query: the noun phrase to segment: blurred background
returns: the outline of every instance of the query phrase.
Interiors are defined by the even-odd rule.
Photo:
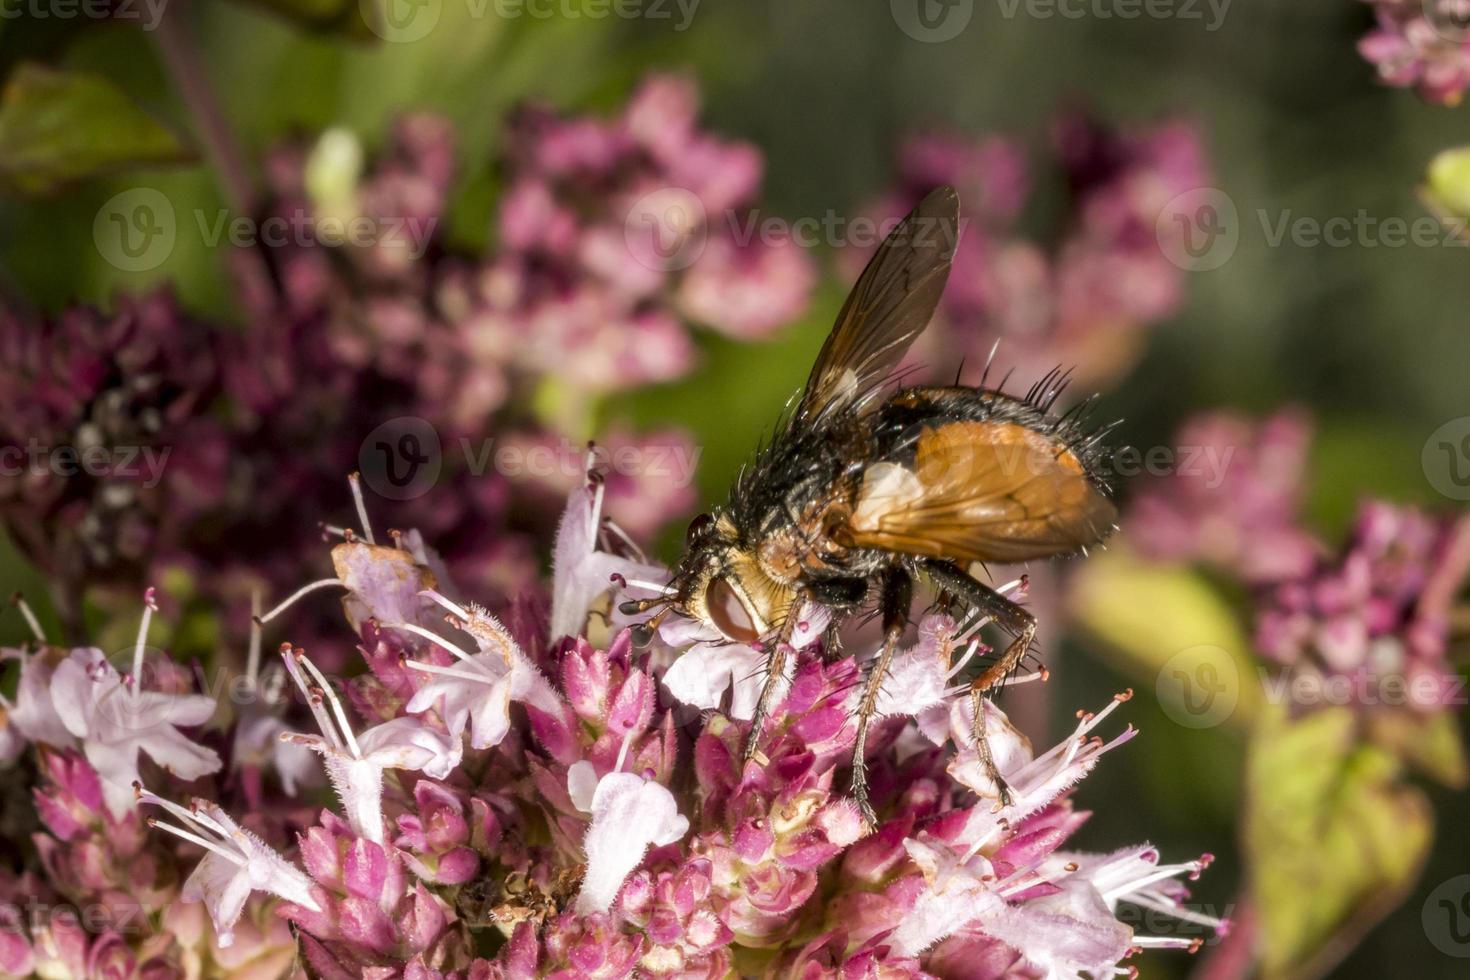
[[[1467,239],[1442,222],[1455,197],[1430,163],[1468,137],[1462,110],[1388,84],[1357,49],[1383,12],[1364,2],[1045,3],[1038,0],[515,2],[504,0],[166,2],[74,8],[5,0],[1,30],[0,289],[6,302],[4,428],[16,446],[39,429],[60,443],[173,446],[166,481],[128,494],[113,479],[7,478],[2,588],[31,596],[48,629],[107,635],[145,577],[164,586],[181,625],[170,648],[206,659],[237,640],[251,582],[282,592],[322,561],[317,524],[349,520],[344,473],[362,466],[383,525],[422,528],[480,588],[508,593],[539,574],[550,507],[516,473],[482,474],[455,447],[511,444],[675,446],[699,452],[689,487],[663,472],[630,472],[613,514],[663,561],[675,559],[686,516],[717,501],[804,376],[872,240],[853,220],[896,217],[928,182],[955,181],[971,223],[942,323],[915,357],[922,370],[975,383],[992,342],[1021,390],[1056,363],[1077,369],[1071,399],[1097,390],[1096,420],[1122,419],[1117,444],[1169,448],[1188,419],[1222,408],[1256,420],[1295,405],[1308,437],[1297,520],[1331,549],[1348,534],[1360,499],[1373,496],[1440,512],[1456,507],[1470,338]],[[1194,899],[1215,915],[1238,915],[1251,876],[1273,859],[1249,823],[1242,726],[1181,724],[1157,695],[1162,662],[1186,646],[1249,647],[1251,589],[1225,576],[1195,573],[1212,611],[1185,617],[1162,584],[1076,584],[1083,561],[1037,573],[1050,685],[1018,709],[1037,735],[1132,685],[1127,717],[1144,733],[1086,780],[1078,805],[1096,812],[1079,843],[1100,848],[1149,834],[1166,854],[1217,854]],[[1454,782],[1410,773],[1401,778],[1432,803],[1440,830],[1425,861],[1333,925],[1338,948],[1314,972],[1346,977],[1462,977],[1470,943],[1435,941],[1431,892],[1470,869],[1469,806]],[[597,220],[628,242],[638,201],[672,187],[704,204],[699,255],[655,251],[652,284],[622,255],[608,259],[590,238]],[[424,219],[422,238],[364,247],[259,242],[263,217],[301,212],[314,227],[326,215]],[[406,451],[404,418],[429,420],[444,474],[408,494],[372,478],[373,445]],[[679,157],[636,156],[584,119],[667,133],[698,126]],[[1143,976],[1204,974],[1219,941],[1197,954],[1144,957]],[[1158,474],[1119,472],[1121,496],[1170,494],[1168,464]],[[51,385],[38,383],[32,344],[65,347]],[[88,427],[60,390],[94,384]],[[141,365],[163,380],[137,391],[116,380]],[[661,209],[649,222],[654,236],[689,232]],[[573,478],[561,468],[539,480],[561,493]],[[0,619],[7,643],[25,636],[18,618]],[[727,244],[769,218],[771,234]],[[1318,884],[1298,880],[1307,908]]]

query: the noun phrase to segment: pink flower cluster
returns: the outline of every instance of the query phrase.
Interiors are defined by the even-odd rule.
[[[933,186],[948,183],[957,187],[968,217],[954,262],[954,274],[940,307],[941,321],[922,338],[913,358],[918,364],[947,365],[963,359],[984,364],[998,340],[997,367],[1039,377],[1059,364],[1076,365],[1078,383],[1090,387],[1126,374],[1140,353],[1145,330],[1172,315],[1183,301],[1186,272],[1168,259],[1159,239],[1158,217],[1173,197],[1209,185],[1209,168],[1199,136],[1191,124],[1176,120],[1130,131],[1112,131],[1080,113],[1056,118],[1051,128],[1051,161],[1065,176],[1066,211],[1054,233],[1040,242],[1017,227],[1030,197],[1033,163],[1020,143],[1005,137],[970,138],[935,132],[910,139],[901,152],[897,187],[867,209],[883,219],[898,220]],[[853,254],[854,275],[867,255]]]
[[[1470,3],[1465,0],[1368,0],[1374,7],[1376,26],[1357,43],[1360,54],[1375,66],[1381,81],[1396,87],[1414,88],[1424,101],[1446,106],[1457,106],[1470,83]]]
[[[1470,570],[1470,524],[1371,499],[1361,505],[1353,531],[1339,554],[1316,564],[1309,573],[1278,584],[1265,599],[1257,617],[1256,646],[1265,655],[1300,672],[1326,676],[1400,678],[1404,687],[1403,702],[1422,712],[1455,710],[1460,677],[1447,657],[1450,606]]]
[[[1204,413],[1188,419],[1175,436],[1170,472],[1142,483],[1129,509],[1128,542],[1149,558],[1168,561],[1193,561],[1207,564],[1256,585],[1307,574],[1317,558],[1319,545],[1298,523],[1311,436],[1310,422],[1301,410],[1285,409],[1259,422],[1228,412]]]
[[[615,118],[563,117],[538,106],[523,110],[510,127],[506,191],[498,222],[500,249],[488,264],[465,270],[446,287],[445,302],[460,310],[470,352],[480,358],[512,358],[532,373],[557,375],[575,390],[595,392],[670,379],[690,370],[695,352],[683,323],[691,320],[736,338],[760,338],[801,315],[815,282],[815,268],[795,244],[740,240],[734,232],[759,192],[763,161],[754,146],[719,139],[697,128],[698,95],[689,80],[659,75],[646,81]]]
[[[1248,586],[1255,601],[1256,649],[1300,677],[1380,682],[1390,676],[1405,687],[1398,700],[1423,711],[1450,710],[1457,674],[1447,657],[1450,609],[1470,573],[1470,522],[1371,499],[1362,502],[1351,535],[1335,550],[1304,526],[1300,512],[1310,443],[1310,424],[1301,410],[1287,409],[1258,422],[1226,412],[1204,414],[1187,421],[1176,438],[1174,471],[1143,483],[1125,515],[1126,541],[1151,560],[1201,563]]]
[[[422,456],[436,489],[377,487],[399,500],[391,522],[451,543],[444,559],[476,594],[513,595],[537,576],[533,535],[553,526],[561,497],[580,479],[581,443],[601,393],[680,376],[694,364],[693,323],[742,340],[768,334],[804,310],[816,273],[800,248],[736,241],[733,230],[760,190],[762,160],[754,146],[722,140],[697,125],[697,93],[688,81],[655,75],[614,118],[559,116],[539,107],[523,110],[505,136],[507,186],[494,216],[499,240],[480,255],[456,254],[445,231],[458,174],[456,136],[445,119],[419,115],[400,119],[372,158],[345,130],[275,147],[263,162],[268,193],[257,218],[260,240],[226,252],[241,274],[243,327],[191,319],[164,293],[120,298],[110,313],[79,306],[50,319],[10,310],[0,318],[0,448],[13,463],[0,478],[0,520],[30,560],[48,576],[67,633],[81,635],[81,610],[106,585],[131,598],[148,581],[190,582],[196,598],[234,610],[226,633],[243,641],[249,595],[262,586],[278,589],[321,574],[318,524],[298,504],[336,491],[342,472],[368,468],[386,452]],[[613,470],[606,503],[630,533],[646,535],[693,504],[690,475],[654,465],[672,450],[689,459],[693,449],[682,430],[639,433],[613,422],[602,443],[613,459],[630,452],[641,464]],[[420,426],[409,433],[382,425],[407,419]],[[303,642],[329,626],[300,624]],[[684,206],[699,222],[670,225]],[[390,466],[419,465],[395,456]]]
[[[844,791],[862,657],[826,660],[812,631],[805,632],[779,703],[761,732],[705,698],[744,702],[759,676],[730,670],[726,687],[682,702],[665,680],[682,657],[729,658],[687,624],[664,624],[651,650],[636,652],[606,594],[656,590],[668,571],[625,556],[622,533],[603,516],[600,479],[574,489],[557,538],[550,607],[530,594],[501,618],[459,600],[436,555],[407,533],[392,548],[350,538],[332,549],[338,575],[297,599],[338,590],[368,672],[346,680],[327,676],[304,650],[283,644],[280,667],[259,670],[245,687],[262,698],[228,705],[194,692],[184,671],[146,669],[141,640],[126,676],[90,650],[15,652],[24,673],[6,736],[37,753],[43,878],[2,883],[83,915],[24,915],[17,905],[0,922],[0,970],[111,979],[281,975],[299,954],[315,977],[425,980],[513,978],[931,977],[1100,976],[1130,972],[1124,961],[1147,947],[1195,948],[1224,924],[1189,910],[1181,877],[1195,877],[1209,859],[1166,865],[1147,844],[1095,855],[1068,846],[1088,815],[1073,809],[1068,794],[1105,753],[1132,738],[1131,728],[1107,741],[1095,734],[1127,698],[1118,696],[1053,748],[1036,753],[993,707],[986,725],[1014,801],[1003,806],[973,744],[960,672],[979,648],[973,630],[931,615],[899,658],[870,747],[870,783],[880,823],[869,829]],[[218,752],[251,712],[279,721],[278,745],[319,755],[338,805],[317,811],[302,795],[301,774],[262,751],[246,760]],[[1172,914],[1181,925],[1169,937],[1139,935],[1118,912],[1121,903]],[[284,681],[299,698],[264,697]]]

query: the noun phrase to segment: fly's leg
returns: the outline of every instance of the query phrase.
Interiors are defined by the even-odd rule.
[[[869,801],[866,774],[865,751],[868,728],[876,709],[876,702],[897,644],[906,623],[912,596],[912,578],[901,566],[893,565],[884,572],[880,588],[880,610],[883,627],[883,643],[877,660],[868,673],[857,717],[857,724],[852,763],[852,791],[856,802],[869,828],[877,828],[876,815]]]
[[[774,706],[775,694],[784,676],[786,663],[791,652],[790,640],[797,623],[796,605],[791,612],[787,615],[774,639],[772,650],[765,664],[766,678],[752,720],[752,726],[745,742],[743,762],[747,763],[756,757],[761,733],[770,710]]]
[[[1036,634],[1037,622],[1034,616],[1018,604],[976,580],[962,569],[950,562],[930,559],[920,565],[936,585],[960,598],[976,611],[989,616],[1016,637],[999,658],[970,683],[973,714],[972,731],[980,761],[988,776],[997,787],[1000,806],[1007,807],[1013,803],[1013,795],[998,768],[986,736],[985,701],[992,690],[1014,671],[1026,654]]]

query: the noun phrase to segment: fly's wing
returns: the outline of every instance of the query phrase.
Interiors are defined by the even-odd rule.
[[[882,461],[869,466],[845,531],[852,545],[959,561],[1018,562],[1076,552],[1100,541],[1112,530],[1117,510],[1088,474],[1081,459],[1059,439],[1011,421],[958,421],[923,427],[918,436],[912,462]]]
[[[931,319],[944,288],[959,236],[958,196],[952,187],[942,187],[931,192],[887,237],[857,280],[815,362],[795,416],[797,423],[812,424],[834,411],[848,407],[864,408],[873,398],[880,383],[895,369],[912,343]]]

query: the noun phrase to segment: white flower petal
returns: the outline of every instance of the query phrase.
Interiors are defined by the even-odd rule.
[[[630,773],[610,773],[599,781],[592,802],[592,821],[584,841],[587,866],[575,910],[582,915],[609,910],[628,874],[637,867],[650,845],[661,846],[680,840],[688,831],[688,820],[678,813],[676,800],[665,786]]]

